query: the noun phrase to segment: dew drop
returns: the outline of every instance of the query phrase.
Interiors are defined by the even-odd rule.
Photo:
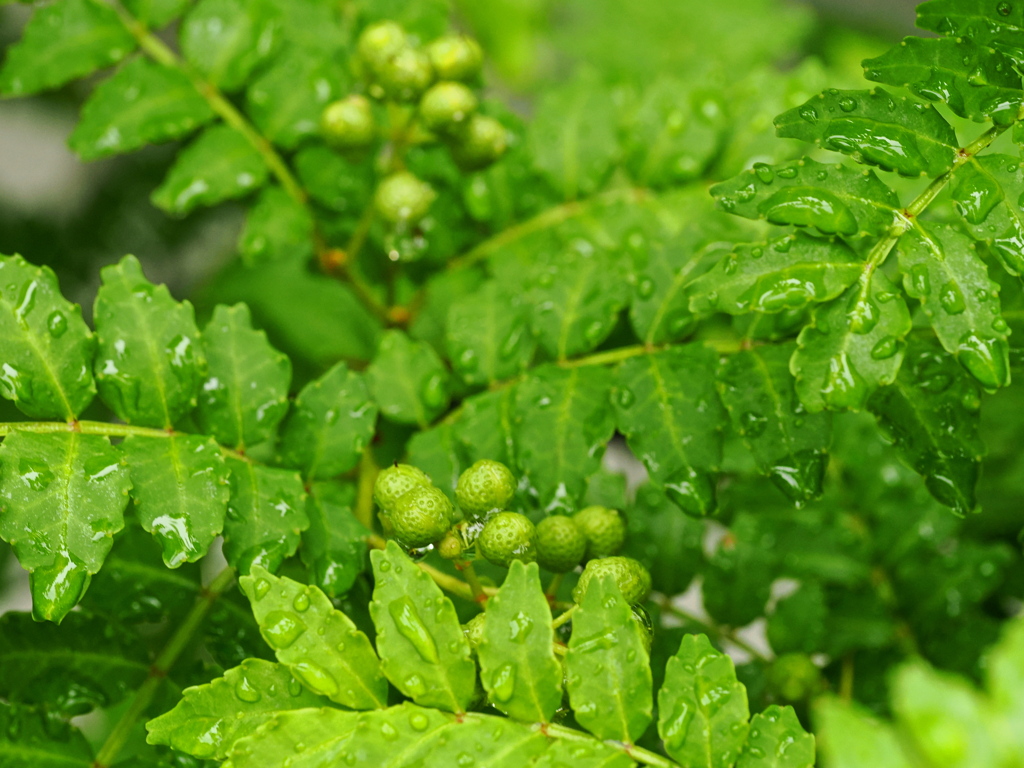
[[[235,684],[235,694],[238,699],[247,703],[257,703],[262,697],[260,691],[244,676]]]
[[[898,350],[899,344],[897,339],[894,336],[888,335],[882,338],[873,346],[870,354],[873,359],[878,360],[883,360],[891,358],[895,355]]]
[[[270,581],[261,578],[256,581],[254,585],[254,595],[257,601],[265,597],[271,589]]]
[[[966,308],[966,304],[965,299],[958,285],[953,281],[949,281],[942,286],[939,297],[940,303],[947,314],[954,315],[960,314],[964,312]]]
[[[294,610],[301,613],[308,610],[310,606],[310,598],[307,592],[303,591],[296,596],[293,602],[293,606]]]
[[[424,660],[435,664],[440,661],[434,641],[411,599],[406,595],[391,602],[388,607],[389,614],[395,623],[400,634],[405,637]]]
[[[331,696],[337,693],[339,689],[338,682],[330,672],[320,665],[309,661],[305,661],[292,665],[292,672],[309,688],[316,693],[327,696]]]
[[[266,615],[263,630],[269,644],[278,649],[284,649],[290,647],[307,629],[304,623],[294,613],[283,611],[272,611]]]
[[[504,703],[509,701],[513,697],[515,686],[515,667],[511,664],[505,664],[498,669],[491,678],[491,693],[497,701]]]
[[[55,338],[60,338],[66,332],[68,325],[68,321],[64,314],[59,311],[54,311],[48,316],[47,327],[50,335]]]

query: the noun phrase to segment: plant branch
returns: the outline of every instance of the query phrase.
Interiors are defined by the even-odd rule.
[[[456,568],[462,572],[472,592],[473,599],[486,609],[488,596],[476,573],[475,568],[471,560],[464,560],[455,562]]]
[[[228,566],[209,585],[202,590],[195,604],[151,666],[149,675],[136,692],[129,706],[108,736],[92,764],[92,768],[108,768],[114,764],[131,735],[136,723],[145,713],[163,681],[202,624],[217,598],[229,588],[235,579],[235,570]]]
[[[357,520],[368,530],[373,531],[373,489],[379,469],[373,455],[371,447],[367,446],[364,450],[360,463],[359,469],[356,502],[354,513]]]

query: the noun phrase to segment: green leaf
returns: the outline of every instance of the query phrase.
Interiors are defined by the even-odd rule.
[[[394,21],[402,25],[407,30],[425,40],[429,40],[445,33],[448,28],[452,6],[450,0],[360,0],[357,4],[361,12],[361,17],[368,23],[383,21]]]
[[[549,722],[562,701],[562,668],[553,651],[554,635],[550,608],[541,586],[538,566],[533,562],[527,566],[518,560],[513,562],[499,591],[488,601],[482,642],[477,649],[481,680],[492,703],[511,718],[528,722]]]
[[[821,495],[824,472],[828,462],[827,450],[831,436],[831,413],[809,414],[799,400],[789,368],[789,360],[795,344],[756,347],[733,355],[722,366],[719,373],[719,391],[733,426],[751,451],[758,466],[785,494],[795,501],[806,501]]]
[[[184,137],[215,117],[212,109],[182,72],[150,62],[147,58],[138,58],[128,62],[112,76],[98,85],[84,105],[79,123],[69,138],[70,147],[85,160],[92,160],[137,149],[146,145]]]
[[[992,703],[994,716],[1001,721],[1003,734],[1015,737],[1017,754],[1021,754],[1024,742],[1024,695],[1022,695],[1024,679],[1024,622],[1018,618],[1004,626],[1001,638],[987,656],[985,668],[987,687]]]
[[[65,0],[37,9],[23,31],[21,40],[9,48],[0,73],[0,92],[12,95],[25,95],[54,88],[118,62],[136,47],[135,40],[112,8],[99,0]]]
[[[34,267],[18,256],[0,258],[0,350],[0,395],[14,402],[18,409],[30,417],[74,419],[93,399],[97,390],[90,370],[96,341],[82,319],[80,307],[65,300],[60,293],[56,277],[50,267]]]
[[[204,433],[211,434],[222,444],[241,449],[264,442],[273,436],[288,407],[288,394],[291,378],[291,364],[288,357],[272,348],[263,331],[253,330],[249,309],[244,303],[231,307],[220,305],[215,307],[213,316],[204,329],[201,341],[207,361],[207,377],[200,390],[195,418]]]
[[[365,568],[367,557],[366,537],[369,532],[356,518],[353,512],[355,489],[351,484],[329,483],[314,483],[309,493],[306,509],[310,524],[302,537],[301,556],[312,582],[332,598],[344,596]]]
[[[122,0],[122,3],[138,21],[152,29],[162,27],[182,14],[191,0]]]
[[[775,551],[764,547],[764,531],[757,526],[757,518],[747,513],[740,513],[732,523],[726,536],[722,538],[702,569],[704,606],[707,611],[719,624],[736,627],[746,626],[765,613],[765,607],[771,595],[771,585],[776,576]],[[777,535],[779,528],[770,529]]]
[[[144,529],[154,535],[161,544],[163,559],[168,568],[176,568],[186,562],[194,562],[205,556],[214,540],[223,530],[229,493],[227,468],[219,447],[212,439],[194,435],[171,434],[166,437],[128,436],[119,447],[126,459],[132,482],[132,494],[137,516]]]
[[[1024,239],[1024,213],[1018,203],[1024,192],[1024,173],[1019,158],[1002,154],[992,154],[973,158],[959,168],[951,186],[953,202],[969,233],[976,239],[989,245],[1006,270],[1015,276],[1024,272],[1024,257],[1020,244]]]
[[[1014,121],[1024,99],[1020,76],[1014,69],[1012,60],[991,48],[979,46],[968,38],[942,39],[908,37],[883,55],[863,62],[866,79],[891,85],[907,87],[913,94],[930,101],[945,102],[956,115],[980,122],[990,119],[998,125],[1008,125]]]
[[[367,384],[374,399],[379,405],[381,414],[396,423],[415,424],[425,427],[446,409],[450,401],[448,374],[441,360],[428,344],[414,341],[401,331],[393,330],[383,334],[376,356],[366,372]]]
[[[984,446],[978,434],[979,387],[952,359],[933,346],[921,343],[909,346],[904,364],[894,384],[878,391],[869,402],[869,407],[878,418],[880,425],[915,470],[925,478],[925,484],[936,499],[963,514],[971,512],[976,504],[974,489],[977,482]]]
[[[456,372],[468,385],[490,384],[516,376],[528,367],[533,358],[536,344],[529,328],[523,304],[505,291],[498,282],[491,280],[474,292],[468,292],[455,299],[448,309],[446,342],[449,357]]]
[[[736,245],[732,252],[723,254],[714,267],[691,283],[689,289],[691,312],[705,315],[720,311],[734,315],[756,312],[773,313],[797,309],[812,303],[828,301],[837,297],[860,276],[862,265],[849,247],[836,240],[821,240],[799,233],[761,243]]]
[[[811,226],[826,235],[838,235],[851,238],[884,235],[893,225],[899,203],[898,196],[871,171],[852,168],[841,164],[823,164],[809,158],[773,166],[759,163],[736,178],[712,187],[711,192],[722,210],[751,219],[764,219],[776,225]]]
[[[965,235],[949,226],[919,224],[905,235],[898,244],[899,265],[904,275],[904,287],[908,295],[919,300],[941,343],[986,388],[1005,386],[1010,382],[1008,326],[1001,313],[998,297],[999,287],[989,276],[986,265],[977,253],[974,245]]]
[[[8,701],[38,705],[63,716],[83,715],[95,709],[113,707],[135,690],[149,674],[150,660],[140,637],[103,619],[80,612],[71,612],[60,628],[50,623],[36,623],[28,613],[9,612],[0,617],[0,695]]]
[[[423,470],[431,479],[434,484],[448,495],[451,500],[455,502],[455,490],[461,471],[470,464],[463,459],[460,445],[456,438],[455,430],[451,424],[442,423],[435,427],[415,433],[406,445],[407,462]],[[494,458],[489,455],[480,458]]]
[[[912,101],[904,97],[897,99],[880,87],[867,91],[844,91],[829,89],[799,107],[789,110],[775,119],[778,136],[812,142],[823,148],[847,154],[859,162],[911,177],[923,175],[935,177],[951,168],[957,151],[958,143],[954,130],[932,106]]]
[[[386,706],[387,686],[378,659],[369,640],[345,614],[335,609],[329,598],[318,589],[286,578],[279,578],[255,564],[250,575],[240,578],[240,583],[251,604],[264,639],[274,650],[280,662],[311,690],[349,708],[363,710]]]
[[[599,469],[605,446],[614,433],[613,413],[608,406],[612,381],[612,372],[600,367],[576,367],[567,369],[554,366],[543,366],[533,370],[517,387],[513,426],[518,464],[526,476],[531,493],[546,512],[576,510],[585,490],[587,478]]]
[[[325,700],[304,688],[285,666],[257,659],[248,659],[240,666],[229,670],[208,684],[186,689],[179,703],[170,711],[147,723],[147,743],[167,745],[198,758],[224,760],[237,741],[255,732],[260,725],[271,720],[280,712],[321,706]]]
[[[192,305],[188,302],[176,302],[165,285],[155,286],[144,277],[138,259],[126,255],[119,264],[106,267],[101,271],[102,284],[97,293],[94,308],[94,319],[98,341],[95,369],[100,396],[118,417],[129,423],[169,428],[196,405],[198,391],[205,365]]]
[[[295,768],[309,768],[329,766],[343,754],[342,750],[350,745],[355,728],[364,714],[331,708],[307,709],[279,712],[253,733],[235,742],[230,751],[230,760],[224,764],[230,768],[268,768],[285,765]]]
[[[27,707],[0,701],[0,763],[7,768],[90,768],[94,766],[92,750],[89,743],[79,730],[69,724]]]
[[[259,152],[240,132],[229,126],[221,124],[207,129],[177,156],[167,176],[152,196],[153,203],[171,214],[184,215],[198,206],[210,206],[225,200],[242,196],[264,184],[267,178],[268,170]]]
[[[484,392],[466,399],[463,403],[460,415],[454,426],[455,435],[469,464],[484,458],[503,463],[511,468],[516,468],[513,418],[517,386],[508,386],[491,392]]]
[[[633,743],[642,735],[652,720],[652,680],[648,656],[640,626],[633,619],[631,609],[611,577],[605,576],[592,580],[573,616],[572,633],[565,658],[567,689],[577,722],[600,739]]]
[[[755,715],[751,720],[748,740],[735,768],[812,768],[815,764],[815,738],[806,733],[792,708],[772,705],[763,712]]]
[[[229,563],[243,573],[248,573],[253,565],[258,565],[269,570],[276,570],[284,560],[294,554],[300,542],[300,535],[310,524],[305,512],[306,496],[300,476],[292,471],[267,467],[235,458],[227,458],[231,490],[224,531],[224,553]]]
[[[254,206],[250,210],[239,239],[239,249],[243,260],[247,266],[259,266],[270,262],[287,260],[302,264],[312,255],[314,222],[310,211],[280,187],[270,186],[262,191]]]
[[[669,659],[665,674],[665,681],[658,695],[659,720],[658,729],[669,756],[690,768],[728,768],[737,760],[747,739],[749,712],[745,687],[737,681],[733,662],[728,656],[715,650],[705,635],[688,635],[683,638],[677,654]]]
[[[372,163],[364,161],[358,162],[353,158],[345,157],[321,143],[302,148],[295,156],[294,163],[300,182],[314,200],[332,211],[354,215],[369,202],[373,191],[374,179]]]
[[[75,432],[42,434],[13,432],[0,443],[0,537],[11,544],[23,568],[30,573],[34,615],[39,619],[60,622],[79,600],[87,587],[90,575],[98,572],[111,546],[113,535],[124,527],[123,512],[127,504],[130,480],[119,454],[106,437],[85,435]]]
[[[790,362],[790,367],[796,378],[796,388],[802,402],[812,414],[828,408],[861,410],[878,387],[893,383],[903,361],[905,345],[903,340],[912,328],[910,314],[900,290],[880,271],[863,272],[861,277],[844,295],[815,309],[812,323],[804,327],[798,338],[798,346]]]
[[[630,449],[643,462],[656,486],[665,489],[671,499],[689,514],[702,515],[715,511],[715,473],[721,460],[722,444],[721,428],[727,417],[718,398],[714,382],[718,358],[712,350],[699,344],[691,344],[629,359],[619,365],[616,372],[616,385],[613,397],[617,429],[626,436]]]
[[[608,89],[595,78],[579,78],[561,87],[547,89],[541,94],[526,137],[534,168],[568,201],[597,192],[604,182],[619,152],[616,130],[617,117],[612,95]]]
[[[978,46],[995,48],[1014,59],[1016,63],[1024,62],[1024,48],[1020,36],[1024,28],[1024,8],[1011,2],[992,2],[988,0],[932,0],[917,7],[917,27],[957,38],[966,38],[974,41]]]
[[[583,742],[579,741],[560,740],[553,743],[535,760],[529,764],[530,768],[560,768],[565,765],[573,768],[632,768],[636,765],[626,753],[596,741]]]
[[[628,533],[625,554],[635,558],[647,567],[659,591],[669,596],[684,593],[694,577],[703,567],[703,541],[705,534],[705,525],[702,521],[685,514],[660,491],[648,483],[637,489],[635,501],[627,518]]]
[[[814,719],[824,764],[832,768],[912,768],[917,764],[909,759],[901,745],[901,739],[893,728],[866,713],[860,706],[852,705],[832,696],[817,701],[814,711]]]
[[[233,91],[243,86],[254,69],[267,59],[273,47],[275,28],[269,6],[253,0],[200,0],[190,11],[183,21],[179,31],[180,46],[185,59],[214,85],[226,91]]]
[[[377,407],[370,399],[366,383],[360,374],[350,371],[344,363],[339,363],[318,379],[306,385],[296,399],[293,409],[283,427],[280,448],[281,458],[287,465],[301,470],[307,479],[325,479],[339,475],[355,467],[364,450],[374,436],[377,418]]]
[[[377,631],[376,644],[383,662],[384,673],[395,687],[419,704],[454,712],[465,712],[474,697],[476,674],[469,647],[450,599],[444,597],[434,581],[414,564],[394,541],[389,541],[386,550],[371,552],[375,583],[370,612]]]

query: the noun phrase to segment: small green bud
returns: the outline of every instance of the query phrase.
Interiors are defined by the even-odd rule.
[[[390,514],[395,539],[408,548],[417,548],[432,544],[443,538],[451,527],[454,510],[453,506],[445,494],[434,486],[419,485],[413,488],[401,497]]]
[[[607,575],[615,579],[625,599],[631,604],[641,603],[650,592],[652,584],[650,574],[641,563],[631,558],[615,556],[592,560],[588,562],[573,592],[573,599],[577,604],[581,603],[591,580],[596,577]]]
[[[462,35],[449,35],[437,39],[427,46],[427,54],[439,78],[446,80],[464,81],[476,77],[480,71],[483,59],[482,50],[476,40]]]
[[[464,634],[472,650],[475,652],[484,640],[484,630],[486,614],[482,612],[473,617],[469,622],[461,626]]]
[[[537,525],[537,562],[543,568],[554,573],[565,573],[570,571],[581,563],[588,542],[573,518],[562,515],[554,515],[546,518]]]
[[[465,514],[471,518],[477,518],[491,511],[506,509],[516,490],[516,479],[505,464],[491,460],[484,459],[476,462],[470,467],[463,471],[458,480],[456,491],[456,500]]]
[[[371,104],[364,96],[354,94],[328,105],[322,114],[321,124],[324,135],[328,143],[340,150],[365,147],[372,143],[375,137],[376,131]]]
[[[450,147],[453,159],[465,170],[476,170],[486,167],[501,157],[507,149],[507,130],[497,119],[477,114],[472,116],[463,130],[458,133],[457,137],[452,139]]]
[[[399,24],[389,21],[385,21],[373,24],[364,29],[358,40],[357,49],[359,57],[371,72],[377,72],[392,58],[410,45],[407,34]]]
[[[535,540],[536,530],[532,522],[522,514],[510,512],[502,512],[489,519],[480,534],[477,543],[481,553],[489,562],[506,568],[515,560],[520,560],[526,563],[532,562],[536,559]]]
[[[463,546],[459,537],[450,531],[442,540],[438,546],[438,552],[441,557],[448,560],[453,560],[461,556],[463,550]]]
[[[472,116],[478,105],[477,97],[467,86],[456,82],[441,82],[432,86],[424,95],[420,102],[419,111],[424,126],[435,133],[452,133],[461,128]]]
[[[586,555],[587,559],[608,557],[619,552],[624,544],[626,535],[626,524],[619,511],[599,506],[590,506],[576,513],[574,518],[587,540]]]
[[[417,467],[406,464],[396,464],[380,470],[375,481],[373,492],[374,498],[378,505],[386,512],[393,510],[400,498],[411,489],[418,486],[431,486],[431,479]]]
[[[403,171],[394,174],[381,181],[375,196],[375,205],[378,212],[385,220],[393,224],[400,224],[416,222],[425,216],[436,197],[436,193],[430,185],[408,172]]]
[[[376,71],[378,84],[387,98],[396,101],[408,102],[417,100],[432,83],[434,76],[433,70],[427,57],[422,51],[410,47],[403,49],[385,62]]]
[[[767,673],[767,681],[770,688],[783,700],[789,702],[803,701],[820,689],[821,681],[821,671],[806,654],[793,653],[778,657],[771,664]]]

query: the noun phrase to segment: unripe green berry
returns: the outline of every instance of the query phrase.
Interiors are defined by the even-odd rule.
[[[322,114],[321,124],[324,135],[328,143],[339,149],[351,149],[365,147],[373,142],[376,131],[371,104],[364,96],[354,94],[328,105]]]
[[[453,560],[461,556],[463,549],[463,545],[459,536],[452,532],[449,532],[438,545],[438,553],[443,559]]]
[[[416,222],[425,216],[436,197],[436,193],[430,185],[410,173],[402,171],[391,175],[381,182],[375,196],[375,205],[378,212],[385,220],[393,224],[398,224]]]
[[[476,76],[480,71],[484,55],[476,40],[462,35],[449,35],[437,39],[427,46],[427,53],[439,78],[446,80],[467,80]]]
[[[562,515],[554,515],[546,518],[537,525],[537,534],[536,543],[538,564],[543,568],[554,573],[565,573],[572,570],[582,561],[588,542],[573,518]]]
[[[619,552],[624,544],[626,535],[626,527],[625,522],[620,513],[616,510],[598,506],[590,506],[578,512],[574,517],[575,521],[587,540],[586,556],[588,559],[608,557]]]
[[[486,459],[482,459],[463,471],[459,478],[456,489],[456,499],[463,512],[471,518],[478,518],[491,511],[506,509],[516,490],[516,479],[508,468],[502,463]]]
[[[424,547],[443,538],[452,525],[454,510],[453,506],[445,494],[434,486],[419,485],[413,488],[400,498],[390,514],[395,539],[408,548]]]
[[[484,630],[486,614],[482,612],[473,617],[469,622],[462,626],[463,632],[472,650],[475,652],[484,639]]]
[[[641,563],[631,558],[615,556],[592,560],[588,562],[573,592],[573,599],[577,604],[581,603],[589,585],[595,577],[610,576],[615,580],[625,599],[631,604],[642,602],[650,592],[652,583],[650,574]]]
[[[475,114],[451,142],[452,157],[463,169],[474,170],[486,167],[501,157],[507,148],[507,132],[504,126],[496,119],[483,115]]]
[[[386,513],[393,510],[401,497],[413,488],[419,486],[431,486],[431,479],[417,467],[406,464],[397,464],[380,470],[375,481],[373,492],[374,498],[377,503]]]
[[[361,34],[357,44],[357,50],[360,58],[371,72],[377,72],[391,59],[403,50],[409,47],[409,42],[407,34],[399,24],[389,21],[385,21],[368,26]]]
[[[426,128],[437,133],[453,133],[466,124],[476,110],[478,103],[476,96],[467,86],[456,82],[441,82],[432,86],[424,95],[420,102],[419,110],[422,121]]]
[[[434,78],[433,70],[427,57],[423,52],[407,46],[401,50],[385,62],[376,70],[377,82],[386,97],[392,100],[406,102],[417,100],[431,84]]]
[[[793,653],[781,656],[774,660],[768,670],[767,679],[769,687],[784,701],[793,702],[802,701],[818,691],[821,684],[821,671],[806,654]]]
[[[522,514],[510,512],[502,512],[489,519],[480,534],[477,543],[481,553],[488,561],[496,565],[507,567],[515,560],[520,560],[526,563],[533,562],[536,558],[535,540],[536,530],[534,524]]]

